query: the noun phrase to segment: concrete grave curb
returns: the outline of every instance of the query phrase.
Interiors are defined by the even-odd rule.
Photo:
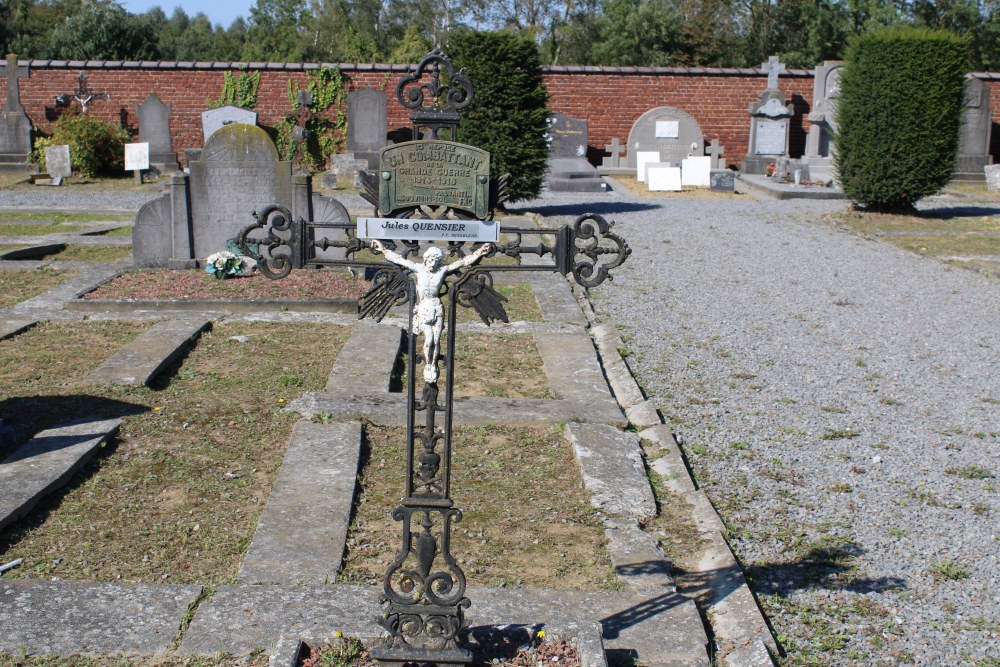
[[[41,320],[32,318],[30,319],[6,319],[0,322],[0,340],[4,340],[18,335],[39,324]]]
[[[195,320],[171,319],[159,322],[154,327],[120,349],[86,377],[84,381],[88,385],[107,384],[130,386],[148,385],[154,378],[174,361],[184,355],[205,330],[211,328],[211,321],[199,319]]]

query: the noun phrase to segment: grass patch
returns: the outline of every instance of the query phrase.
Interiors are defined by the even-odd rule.
[[[930,573],[936,581],[954,581],[970,578],[971,572],[968,566],[957,561],[949,560],[932,562],[929,568]]]
[[[1000,255],[1000,236],[990,236],[966,234],[951,234],[947,235],[920,235],[891,237],[891,241],[902,248],[921,254],[935,256],[970,255]]]
[[[120,227],[95,235],[102,237],[131,237],[133,234],[133,228],[130,224],[125,226]]]
[[[287,377],[301,378],[291,395],[324,388],[329,370],[349,331],[343,327],[313,324],[223,323],[204,336],[184,361],[154,388],[87,387],[81,380],[111,352],[149,326],[114,322],[60,324],[42,324],[14,339],[0,342],[0,393],[10,397],[1,404],[0,416],[18,426],[29,420],[33,430],[69,418],[74,414],[126,413],[119,437],[86,466],[67,488],[46,498],[33,514],[0,533],[0,551],[6,560],[24,558],[24,564],[3,576],[135,582],[218,584],[233,581],[281,463],[295,416],[278,410],[290,396]],[[230,339],[236,335],[250,336],[246,344]]]
[[[977,480],[991,478],[995,476],[992,471],[978,464],[971,464],[963,467],[950,467],[945,470],[946,474],[954,475],[964,479]]]
[[[65,271],[59,271],[47,268],[41,268],[29,271],[19,270],[0,270],[0,308],[8,308],[16,304],[36,296],[54,288],[71,277],[76,273]]]
[[[88,245],[68,244],[63,251],[47,256],[48,259],[59,261],[75,261],[101,263],[111,263],[132,256],[132,246],[108,246]]]
[[[9,223],[0,223],[0,236],[38,236],[65,233],[73,233],[85,231],[89,228],[83,225],[68,223],[31,224]]]
[[[821,440],[852,439],[860,436],[860,431],[853,429],[827,429],[820,437]]]
[[[844,211],[829,214],[829,220],[835,224],[848,227],[861,233],[874,234],[889,232],[918,232],[925,231],[948,232],[991,232],[1000,231],[1000,220],[997,216],[981,215],[948,215],[947,208],[910,215],[873,213],[865,211]]]
[[[113,214],[107,214],[76,212],[39,212],[9,211],[0,213],[0,221],[23,221],[27,222],[46,221],[56,223],[79,222],[132,221],[135,216],[129,213]]]
[[[503,285],[495,287],[498,292],[509,300],[502,304],[510,321],[542,321],[542,314],[530,285],[522,283],[514,285]],[[473,308],[467,308],[459,306],[456,312],[456,318],[459,323],[482,322]]]
[[[525,586],[562,589],[612,589],[619,585],[606,549],[604,533],[582,487],[577,464],[560,428],[491,426],[457,428],[453,435],[452,497],[466,515],[453,529],[453,551],[472,586]],[[343,582],[379,584],[400,543],[400,525],[388,516],[402,498],[405,470],[405,429],[368,427],[365,432],[371,452],[361,474],[362,488],[350,530],[344,568],[338,579]]]

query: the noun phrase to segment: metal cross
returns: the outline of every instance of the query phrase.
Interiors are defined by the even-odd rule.
[[[721,158],[724,153],[724,147],[720,145],[719,139],[713,139],[709,147],[706,148],[705,153],[711,156],[711,169],[719,169],[726,168]]]
[[[16,54],[7,54],[6,61],[2,64],[5,68],[5,76],[7,80],[7,102],[4,112],[24,112],[24,108],[19,99],[19,86],[18,77],[30,78],[30,70],[28,66],[19,66]]]
[[[785,64],[779,63],[779,56],[770,56],[767,63],[762,63],[760,72],[768,74],[767,90],[778,90],[778,77],[779,73],[785,72],[786,68]]]
[[[604,150],[611,155],[603,157],[602,164],[603,167],[614,168],[620,168],[625,147],[620,143],[619,139],[616,137],[612,139],[610,144],[604,146]]]
[[[75,93],[69,94],[62,94],[56,97],[57,104],[61,106],[67,106],[69,103],[70,96],[81,104],[83,113],[87,113],[89,104],[93,99],[104,100],[110,99],[110,94],[106,92],[96,92],[90,91],[87,82],[87,76],[86,72],[81,71],[78,76],[78,89]]]

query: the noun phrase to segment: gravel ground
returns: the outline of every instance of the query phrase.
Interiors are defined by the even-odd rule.
[[[631,352],[630,365],[677,435],[698,479],[728,525],[729,536],[791,665],[1000,665],[1000,541],[998,496],[1000,459],[1000,284],[988,278],[842,231],[822,221],[824,213],[844,208],[844,202],[769,201],[641,201],[619,198],[594,206],[566,197],[529,203],[553,216],[597,207],[629,241],[634,253],[615,280],[590,292],[598,315],[618,325]]]

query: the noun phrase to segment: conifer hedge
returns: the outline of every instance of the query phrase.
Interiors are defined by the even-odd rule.
[[[548,128],[547,94],[542,80],[541,59],[535,42],[511,32],[482,32],[469,30],[451,34],[445,52],[457,68],[465,67],[474,88],[474,101],[461,112],[462,118],[458,133],[459,140],[491,152],[491,172],[495,175],[512,174],[506,190],[511,201],[533,198],[539,194],[543,186],[548,154],[547,132]]]
[[[835,162],[845,194],[860,207],[878,211],[908,211],[921,198],[938,192],[951,178],[957,153],[962,104],[964,76],[968,65],[968,47],[964,40],[949,32],[913,28],[889,29],[858,35],[849,43],[838,106]]]

